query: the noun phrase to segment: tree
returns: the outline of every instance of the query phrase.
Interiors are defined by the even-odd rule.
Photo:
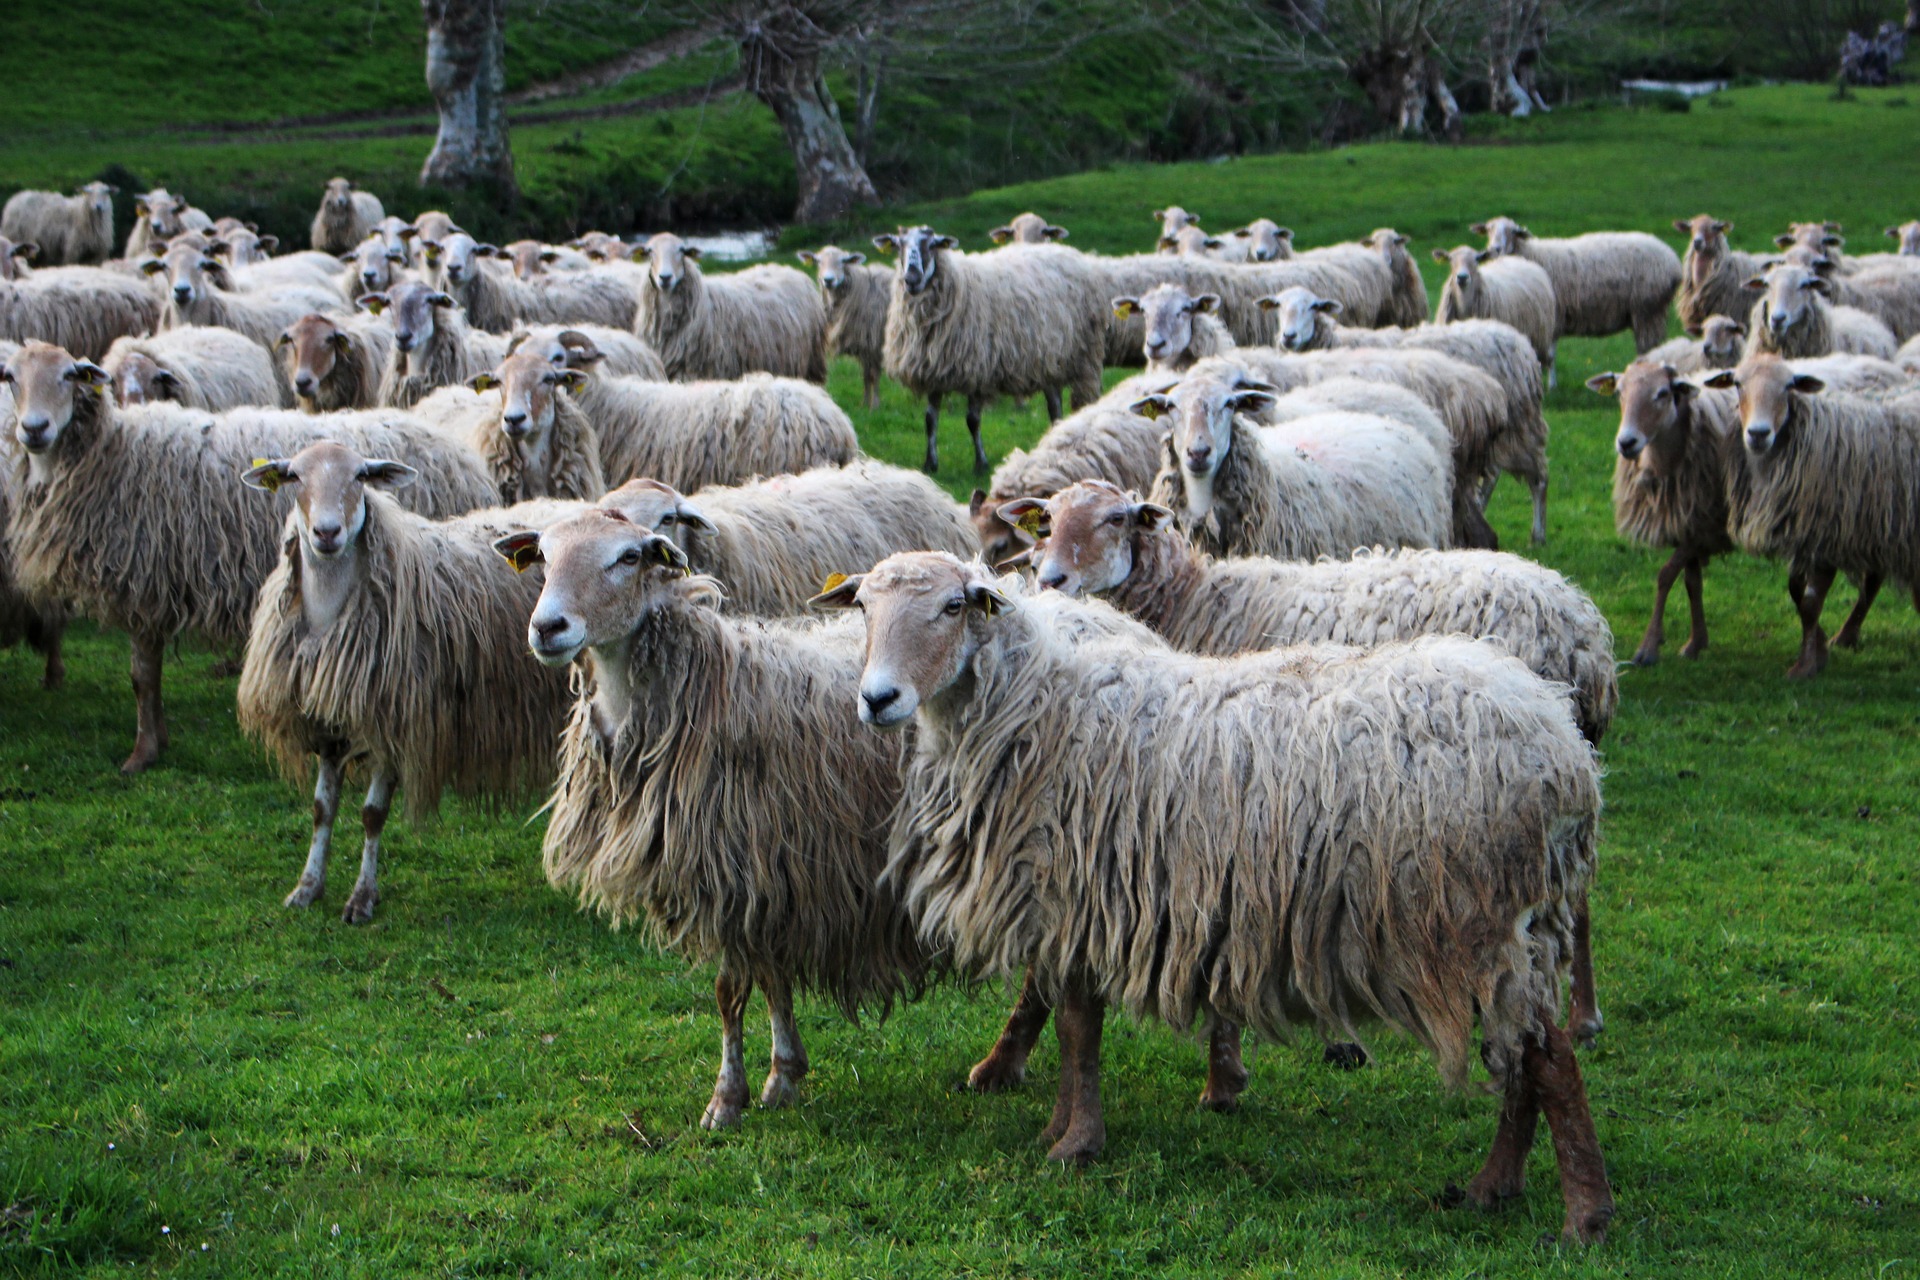
[[[775,113],[795,159],[799,196],[794,216],[800,223],[818,223],[842,218],[857,207],[876,205],[879,197],[843,126],[839,110],[826,84],[823,61],[838,43],[857,30],[871,6],[863,0],[780,0],[737,11],[730,25],[737,40],[748,88]]]
[[[421,0],[428,33],[424,74],[439,114],[439,133],[419,176],[422,184],[461,188],[478,183],[491,185],[504,196],[515,192],[514,171],[505,106],[505,0]]]

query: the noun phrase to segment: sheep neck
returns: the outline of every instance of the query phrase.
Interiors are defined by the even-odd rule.
[[[1166,635],[1185,610],[1205,571],[1206,560],[1175,528],[1139,529],[1132,539],[1132,569],[1122,582],[1103,594],[1115,606],[1160,634]]]
[[[298,540],[300,559],[299,597],[303,621],[310,635],[327,633],[345,613],[366,577],[366,540],[373,532],[374,517],[372,504],[368,504],[366,521],[359,533],[337,557],[323,558],[313,552],[303,531]]]

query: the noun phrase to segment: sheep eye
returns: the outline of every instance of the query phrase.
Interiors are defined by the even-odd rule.
[[[668,513],[662,517],[657,523],[656,527],[664,529],[669,527],[674,524],[677,517],[674,513]]]
[[[955,615],[960,613],[963,609],[965,604],[964,599],[956,597],[948,601],[945,606],[943,612],[948,615]]]
[[[640,564],[643,555],[638,547],[629,547],[619,556],[619,563],[631,566]]]
[[[1111,525],[1118,526],[1123,525],[1126,521],[1126,512],[1116,512],[1107,517],[1105,523]]]
[[[1670,392],[1668,388],[1662,387],[1655,394],[1655,400],[1664,400],[1670,398]]]

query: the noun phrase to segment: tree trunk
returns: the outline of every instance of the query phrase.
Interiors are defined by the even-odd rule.
[[[807,74],[762,81],[755,90],[780,122],[795,160],[799,195],[794,220],[805,225],[843,218],[857,206],[878,205],[878,196],[845,131],[838,109],[818,69],[808,67]]]
[[[477,183],[491,185],[505,198],[516,190],[504,98],[504,40],[505,0],[421,0],[428,31],[425,74],[439,114],[439,134],[419,176],[421,184],[461,188]]]

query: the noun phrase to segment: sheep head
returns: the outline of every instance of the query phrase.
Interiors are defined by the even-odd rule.
[[[1797,326],[1809,323],[1827,295],[1831,293],[1832,286],[1811,267],[1782,263],[1747,281],[1745,287],[1762,295],[1761,319],[1777,340]]]
[[[1598,394],[1618,396],[1622,415],[1615,442],[1618,454],[1651,480],[1671,474],[1686,450],[1693,420],[1690,406],[1700,390],[1696,385],[1679,377],[1671,366],[1636,360],[1622,373],[1603,372],[1589,379],[1586,385]]]
[[[332,441],[321,441],[306,447],[291,458],[261,461],[242,474],[242,482],[270,494],[290,485],[294,491],[297,534],[306,552],[319,561],[335,560],[346,554],[355,544],[366,522],[366,493],[368,489],[396,490],[412,484],[418,473],[412,467],[397,461],[365,458],[349,446]]]
[[[990,239],[996,244],[1040,244],[1067,239],[1068,233],[1064,227],[1050,224],[1043,218],[1033,212],[1023,212],[1008,223],[989,232]]]
[[[572,662],[582,650],[623,644],[654,609],[681,596],[681,580],[688,576],[687,558],[674,543],[629,521],[619,511],[601,508],[590,510],[556,523],[540,533],[517,533],[496,541],[495,548],[519,571],[537,563],[545,565],[545,584],[528,623],[528,644],[534,656],[545,665],[558,667]],[[706,587],[700,598],[712,599],[710,580],[695,580]]]
[[[110,379],[106,371],[90,361],[78,359],[60,347],[32,339],[22,346],[0,371],[0,383],[11,389],[14,405],[14,436],[29,455],[44,455],[54,448],[82,404],[83,396],[105,396]]]
[[[863,253],[845,250],[835,245],[827,245],[816,251],[800,250],[796,256],[805,265],[813,267],[822,289],[831,294],[844,289],[849,280],[847,268],[865,263],[867,256]]]
[[[322,314],[312,313],[301,318],[275,340],[274,349],[298,398],[310,407],[319,388],[331,374],[339,358],[351,349],[351,339],[335,320]]]
[[[1795,372],[1790,363],[1773,354],[1759,354],[1744,362],[1737,370],[1722,370],[1705,381],[1706,386],[1719,389],[1738,388],[1740,422],[1743,426],[1745,448],[1754,456],[1763,456],[1780,445],[1794,426],[1796,397],[1817,394],[1827,385],[1817,377]]]
[[[1266,262],[1293,258],[1292,230],[1281,226],[1269,219],[1259,218],[1234,231],[1234,237],[1249,241],[1248,254],[1250,262]]]
[[[1134,412],[1151,419],[1171,417],[1169,447],[1179,466],[1190,519],[1204,520],[1212,510],[1215,478],[1233,446],[1236,414],[1259,414],[1274,404],[1273,388],[1249,379],[1242,371],[1233,370],[1186,378],[1167,392],[1147,395],[1130,406]]]
[[[1338,301],[1322,298],[1304,286],[1292,286],[1278,294],[1260,299],[1261,309],[1279,312],[1276,344],[1283,349],[1298,352],[1310,350],[1322,345],[1322,315],[1332,319],[1341,314],[1342,306]]]
[[[644,258],[648,264],[648,276],[653,286],[663,292],[671,292],[690,275],[697,273],[697,263],[701,256],[701,250],[671,233],[659,233],[648,238],[645,243],[634,250],[636,260]]]
[[[929,227],[922,225],[909,228],[901,228],[896,234],[876,236],[873,242],[877,248],[897,253],[899,262],[899,279],[909,295],[920,294],[933,283],[938,271],[942,253],[958,248],[958,240],[951,236],[938,234]]]
[[[588,375],[578,370],[555,365],[544,349],[526,347],[509,355],[493,372],[475,376],[468,384],[475,392],[501,391],[500,423],[503,433],[523,449],[531,449],[553,429],[556,413],[556,393],[561,390],[576,392],[584,387]]]
[[[1037,513],[1047,532],[1030,556],[1038,586],[1073,596],[1109,591],[1124,583],[1133,572],[1136,536],[1159,529],[1172,520],[1172,512],[1102,480],[1086,480],[1068,487],[1047,500],[1027,499],[1003,506],[1001,517],[1017,521]]]

